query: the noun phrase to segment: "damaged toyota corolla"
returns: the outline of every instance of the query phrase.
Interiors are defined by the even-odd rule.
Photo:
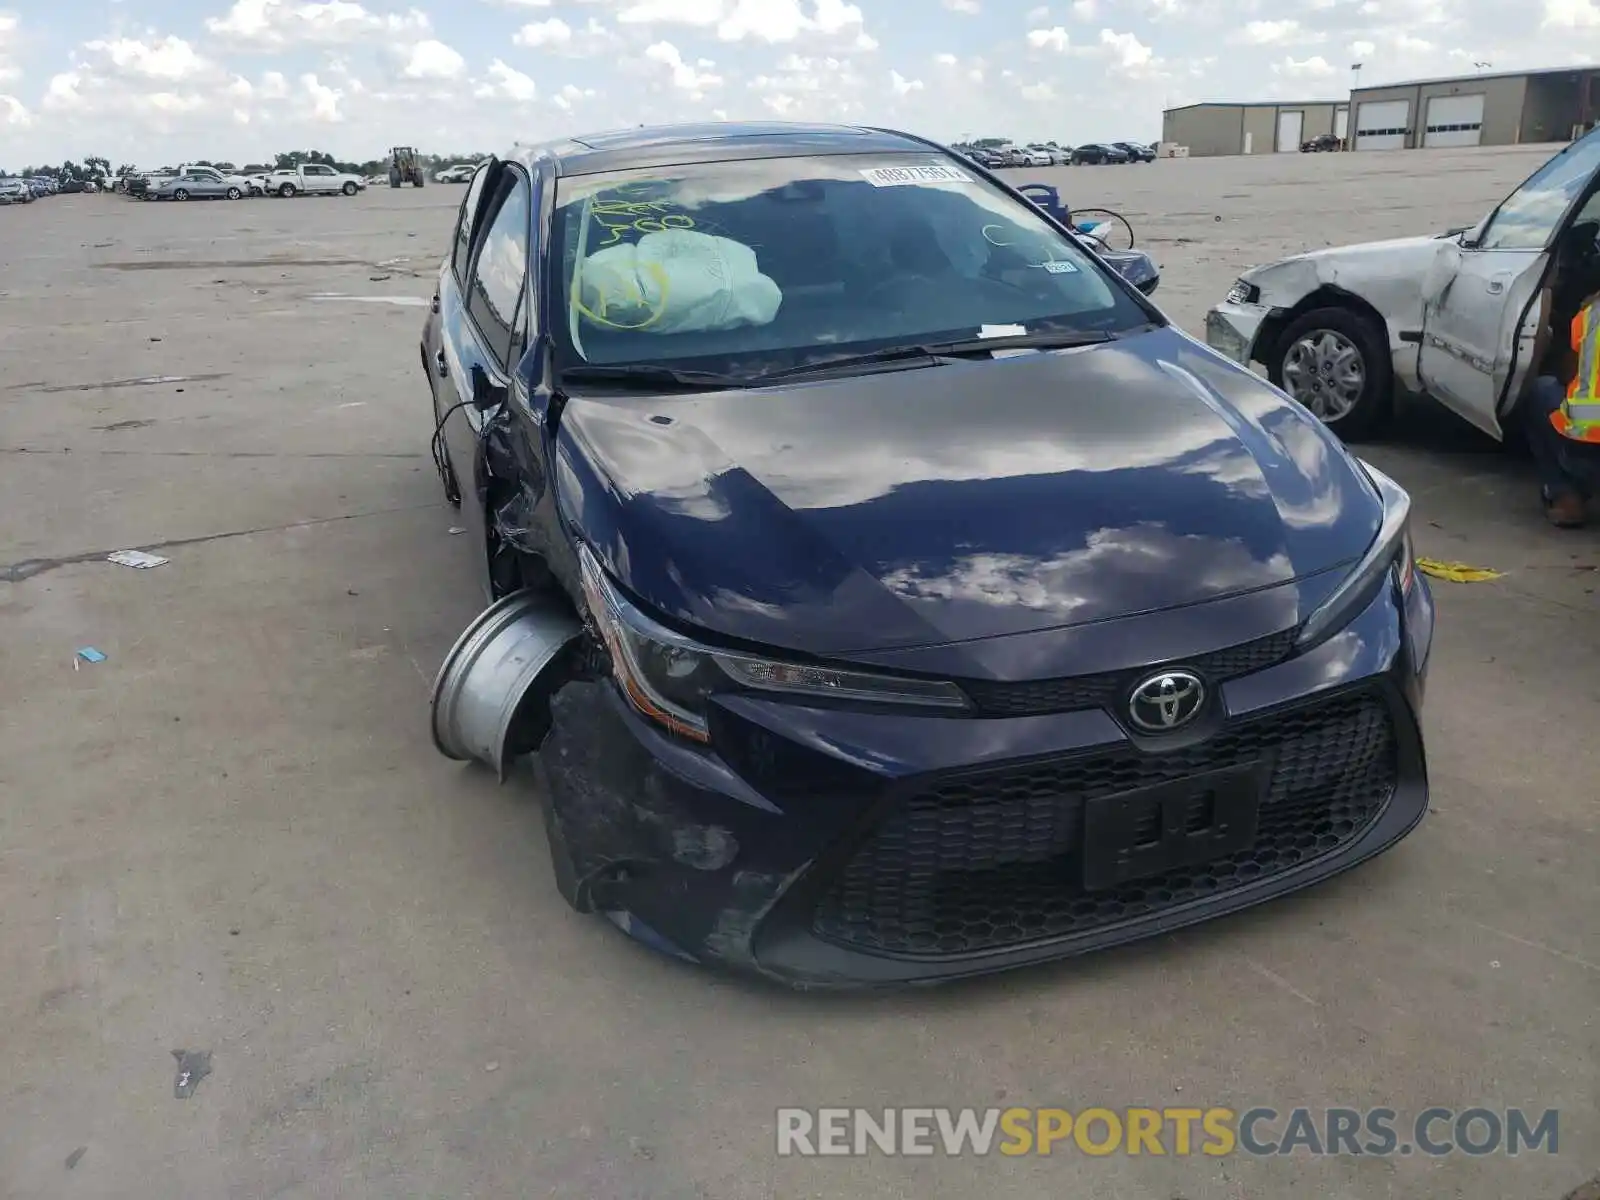
[[[1275,897],[1340,872],[1395,844],[1421,820],[1428,790],[1419,717],[1433,624],[1433,600],[1412,562],[1406,494],[1279,391],[1183,333],[1045,212],[937,144],[885,130],[776,124],[639,129],[522,150],[478,169],[421,340],[434,401],[436,459],[492,602],[447,655],[433,692],[433,738],[443,754],[506,771],[526,754],[542,788],[555,878],[563,897],[666,953],[811,988],[926,982],[1016,967],[1168,931]]]

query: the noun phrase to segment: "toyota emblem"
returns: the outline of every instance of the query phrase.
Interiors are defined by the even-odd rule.
[[[1132,689],[1128,707],[1130,721],[1141,731],[1156,733],[1173,731],[1187,725],[1201,712],[1206,696],[1205,684],[1197,675],[1185,670],[1170,670],[1147,677]]]

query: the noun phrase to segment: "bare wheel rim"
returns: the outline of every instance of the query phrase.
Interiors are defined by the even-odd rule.
[[[1346,336],[1334,329],[1310,330],[1292,343],[1284,357],[1282,369],[1285,390],[1321,420],[1328,422],[1346,417],[1355,409],[1365,390],[1367,376],[1362,351]]]

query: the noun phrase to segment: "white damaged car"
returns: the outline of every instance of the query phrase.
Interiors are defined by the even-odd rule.
[[[1552,328],[1564,331],[1584,298],[1600,288],[1600,135],[1599,130],[1563,148],[1472,229],[1311,251],[1247,270],[1206,318],[1208,345],[1244,364],[1260,362],[1272,380],[1348,441],[1377,434],[1392,412],[1397,388],[1431,396],[1498,440],[1548,351]]]

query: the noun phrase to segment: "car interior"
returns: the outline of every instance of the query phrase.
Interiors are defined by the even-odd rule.
[[[864,182],[805,180],[731,201],[699,204],[692,209],[693,230],[741,242],[755,251],[760,271],[776,283],[784,296],[777,317],[769,325],[708,332],[650,334],[586,324],[580,329],[585,359],[599,363],[639,359],[639,338],[650,337],[652,358],[700,358],[907,339],[989,323],[1024,322],[1081,313],[1091,319],[1125,316],[1112,290],[1086,263],[1046,270],[1034,259],[1054,257],[1045,243],[1049,234],[1006,220],[957,193],[917,189],[921,195],[885,204],[883,190]],[[575,221],[561,221],[574,207],[558,210],[557,244],[565,244],[568,260],[577,252]],[[623,240],[636,241],[644,232],[628,227]]]

